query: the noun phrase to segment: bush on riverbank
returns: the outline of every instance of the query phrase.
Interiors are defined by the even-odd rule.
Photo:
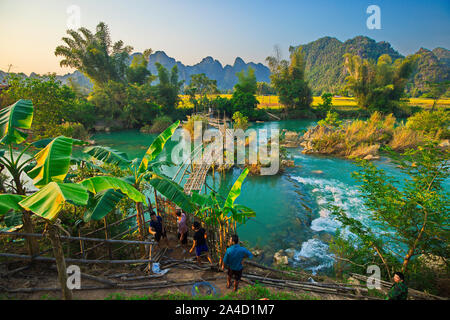
[[[164,131],[167,127],[171,125],[173,121],[172,120],[169,116],[160,116],[156,118],[155,118],[152,125],[148,125],[148,124],[144,126],[140,129],[140,132],[145,133],[160,133]]]
[[[384,116],[378,112],[374,112],[368,120],[360,120],[348,121],[340,124],[334,114],[332,123],[329,121],[320,121],[317,126],[308,130],[303,137],[302,145],[304,148],[303,153],[316,153],[321,154],[334,155],[351,159],[360,158],[371,160],[377,158],[380,147],[388,145],[396,151],[403,151],[409,148],[414,148],[424,143],[426,139],[420,131],[416,131],[402,124],[395,128],[396,118],[391,114]]]

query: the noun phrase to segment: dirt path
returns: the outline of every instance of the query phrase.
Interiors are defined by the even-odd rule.
[[[139,284],[139,286],[164,284],[169,285],[176,283],[196,282],[205,280],[214,286],[220,297],[233,291],[226,288],[226,273],[217,271],[206,265],[206,259],[204,259],[203,270],[198,270],[197,264],[187,262],[170,266],[169,259],[180,261],[184,261],[195,258],[195,254],[187,252],[191,247],[180,247],[173,236],[169,235],[169,246],[162,242],[160,250],[167,248],[161,261],[162,265],[169,263],[170,270],[162,277],[147,279],[140,279],[133,281],[128,281],[123,277],[111,277],[112,275],[129,274],[127,278],[150,275],[143,270],[142,266],[114,265],[80,265],[81,272],[104,279],[107,279],[125,285]],[[24,288],[58,288],[57,273],[53,265],[46,263],[37,263],[30,268],[16,273],[6,278],[0,278],[0,287],[11,289]],[[183,293],[191,296],[193,283],[185,285],[180,285],[158,288],[132,290],[123,288],[111,288],[87,290],[73,290],[73,299],[90,300],[102,300],[114,294],[119,293],[123,296],[141,296],[156,293]],[[0,292],[0,299],[30,299],[34,300],[45,299],[60,299],[61,295],[60,290],[52,290],[27,293]],[[283,291],[315,298],[324,299],[349,299],[347,297],[297,290],[293,291],[280,289],[279,287],[272,287],[273,292]],[[93,287],[104,286],[104,284],[88,279],[82,278],[81,287]],[[274,275],[272,271],[263,271],[250,267],[246,267],[246,272],[251,272],[265,277]],[[24,261],[15,263],[8,268],[11,270],[25,265]],[[240,288],[250,285],[248,281],[241,281]],[[155,255],[159,250],[154,250]]]

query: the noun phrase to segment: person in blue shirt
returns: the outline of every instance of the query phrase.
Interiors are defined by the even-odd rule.
[[[237,291],[239,282],[242,276],[243,270],[242,262],[244,258],[252,258],[253,256],[251,252],[247,249],[239,245],[239,238],[237,234],[231,236],[230,243],[231,246],[227,249],[223,261],[222,271],[226,265],[228,269],[227,284],[227,288],[230,288],[231,284],[232,277],[234,277],[234,291]]]

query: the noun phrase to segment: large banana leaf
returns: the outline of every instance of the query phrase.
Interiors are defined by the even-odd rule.
[[[127,157],[126,153],[120,152],[114,149],[108,147],[100,146],[92,146],[94,147],[89,147],[84,150],[84,152],[97,159],[106,163],[107,163],[119,166],[125,166],[130,164],[131,162]]]
[[[85,187],[79,184],[69,183],[51,182],[39,191],[19,202],[19,205],[25,209],[30,211],[48,220],[54,220],[57,216],[66,201],[76,205],[86,205],[89,199],[89,195]]]
[[[235,207],[225,207],[224,209],[224,213],[227,217],[230,212],[234,221],[238,223],[245,223],[247,219],[257,216],[254,210],[245,206],[238,204],[237,204],[233,206]]]
[[[26,133],[21,131],[21,129],[30,129],[33,117],[33,106],[31,100],[24,100],[22,99],[11,105],[0,110],[0,134],[1,138],[0,143],[8,144],[13,143],[18,144],[22,142],[26,139],[27,135]]]
[[[235,182],[232,187],[229,193],[225,202],[224,207],[229,207],[229,208],[233,207],[235,201],[238,196],[240,195],[241,191],[242,184],[246,177],[248,173],[248,168],[245,168],[244,170]]]
[[[46,147],[48,144],[52,142],[53,138],[46,138],[39,140],[31,143],[31,144],[33,147],[41,149]]]
[[[122,198],[125,197],[123,193],[116,191],[112,189],[109,189],[98,193],[90,200],[88,204],[88,208],[85,213],[83,220],[88,223],[91,220],[100,220],[114,209]]]
[[[148,163],[152,161],[160,154],[163,149],[165,144],[171,137],[181,122],[178,120],[162,132],[152,143],[148,149],[141,162],[139,168],[139,172],[143,172],[143,171],[147,170]]]
[[[40,187],[45,185],[52,181],[57,181],[62,182],[67,174],[70,164],[73,140],[63,136],[61,136],[56,138],[37,154],[35,156],[37,164],[32,170],[27,173],[33,179],[35,186]]]
[[[186,212],[191,213],[195,213],[195,208],[191,201],[189,196],[185,194],[183,188],[176,183],[171,180],[161,176],[157,176],[147,181],[157,190],[157,191],[163,195],[170,201],[176,204]]]
[[[98,176],[86,179],[79,183],[84,186],[91,192],[95,194],[108,189],[120,190],[123,193],[136,202],[141,202],[146,203],[146,199],[144,195],[132,186],[126,182],[118,178],[106,176]]]
[[[12,209],[15,211],[22,210],[22,209],[18,203],[23,199],[26,197],[21,195],[5,194],[0,194],[0,215],[3,215],[7,213]]]

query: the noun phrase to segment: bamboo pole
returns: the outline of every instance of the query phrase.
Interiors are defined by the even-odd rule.
[[[135,264],[152,262],[151,260],[147,259],[125,260],[96,260],[80,259],[66,258],[64,262],[70,262],[86,264]],[[29,259],[40,261],[46,261],[55,262],[57,259],[50,257],[44,257],[38,256],[33,258],[32,256],[26,255],[14,254],[4,253],[0,253],[0,257],[14,258],[24,260],[31,260]]]
[[[108,240],[109,238],[108,225],[107,220],[105,215],[104,219],[105,233],[105,240]],[[112,254],[111,245],[110,243],[106,243],[106,246],[108,254],[110,260],[112,260]]]

